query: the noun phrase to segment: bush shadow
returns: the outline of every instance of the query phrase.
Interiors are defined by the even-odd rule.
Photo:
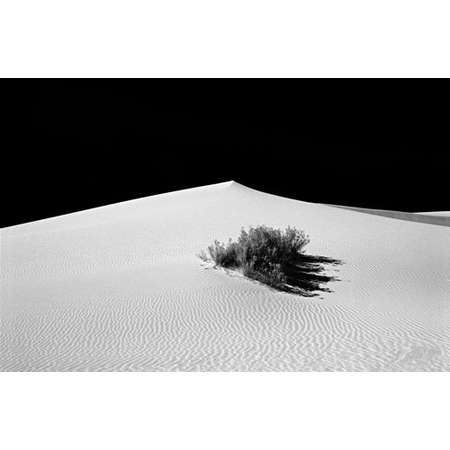
[[[326,272],[329,266],[338,266],[343,264],[343,261],[323,256],[315,255],[299,254],[294,262],[287,264],[283,267],[283,272],[286,277],[286,283],[277,287],[279,289],[288,292],[303,295],[301,296],[311,297],[319,295],[322,292],[332,292],[330,288],[323,285],[330,282],[339,281],[339,277],[327,275]]]

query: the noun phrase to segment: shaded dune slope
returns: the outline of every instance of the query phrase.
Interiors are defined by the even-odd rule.
[[[367,214],[371,214],[401,220],[424,223],[443,226],[450,226],[450,213],[442,212],[416,213],[412,213],[397,211],[386,210],[370,209],[353,207],[334,205],[326,205],[338,208],[342,208]]]
[[[113,371],[132,370],[162,371],[173,370],[420,370],[441,371],[450,369],[450,233],[448,227],[363,213],[353,210],[297,201],[259,192],[231,182],[140,199],[13,227],[1,229],[0,369],[8,371],[79,370]],[[339,268],[339,282],[330,283],[331,292],[319,298],[304,298],[273,290],[235,274],[203,266],[196,254],[216,239],[224,241],[239,234],[240,228],[260,224],[276,227],[294,226],[304,230],[311,236],[308,252],[342,260],[346,263]]]
[[[450,218],[450,211],[435,211],[433,212],[422,212],[416,213],[416,214],[428,216],[432,216],[445,217]]]

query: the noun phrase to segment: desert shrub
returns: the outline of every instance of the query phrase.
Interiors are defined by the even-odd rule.
[[[324,275],[325,264],[340,264],[340,261],[321,256],[305,255],[305,246],[309,243],[309,239],[304,232],[288,226],[284,231],[265,226],[252,227],[247,231],[242,229],[237,241],[229,240],[226,245],[216,240],[208,249],[210,257],[217,266],[232,269],[240,269],[246,277],[259,281],[277,289],[310,296],[317,290],[330,291],[321,285],[336,278]],[[206,259],[207,255],[203,252],[201,258]]]
[[[216,264],[222,267],[233,268],[239,266],[238,261],[238,245],[230,240],[227,246],[215,240],[213,245],[209,246],[208,250],[211,257]]]

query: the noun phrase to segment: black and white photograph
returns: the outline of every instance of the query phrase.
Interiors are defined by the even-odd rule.
[[[334,134],[343,122],[328,123],[335,110],[321,115],[304,100],[304,111],[286,110],[284,116],[250,108],[226,118],[205,99],[204,84],[137,80],[77,82],[49,80],[25,85],[24,105],[31,113],[14,145],[18,148],[15,163],[27,188],[9,197],[1,235],[2,249],[2,348],[0,366],[2,371],[448,371],[450,367],[450,221],[447,170],[442,158],[446,149],[419,142],[399,143],[394,136],[383,135],[387,142],[368,137],[357,144],[338,142],[349,135]],[[225,98],[230,86],[224,85],[225,92],[215,98],[229,116],[233,112]],[[291,102],[299,101],[294,84],[280,92],[291,91]],[[354,119],[354,138],[361,136],[360,120]],[[282,108],[284,104],[271,103],[270,108]],[[248,91],[246,101],[253,103],[253,97]],[[31,156],[21,154],[27,146]]]
[[[0,180],[0,448],[10,450],[148,449],[165,450],[312,450],[449,449],[447,409],[450,401],[450,305],[449,86],[450,5],[446,1],[377,0],[191,1],[5,0],[0,8]]]

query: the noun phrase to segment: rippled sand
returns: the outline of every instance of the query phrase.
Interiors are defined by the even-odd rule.
[[[231,371],[302,371],[306,370],[397,371],[450,371],[450,227],[413,221],[404,216],[389,216],[291,200],[263,193],[230,182],[145,198],[1,230],[0,371]],[[333,291],[316,298],[305,298],[275,291],[233,273],[229,274],[202,264],[196,255],[215,239],[224,240],[237,237],[241,227],[262,224],[278,227],[293,226],[304,229],[310,236],[309,252],[343,260],[345,264],[339,268],[340,281],[328,284]]]

